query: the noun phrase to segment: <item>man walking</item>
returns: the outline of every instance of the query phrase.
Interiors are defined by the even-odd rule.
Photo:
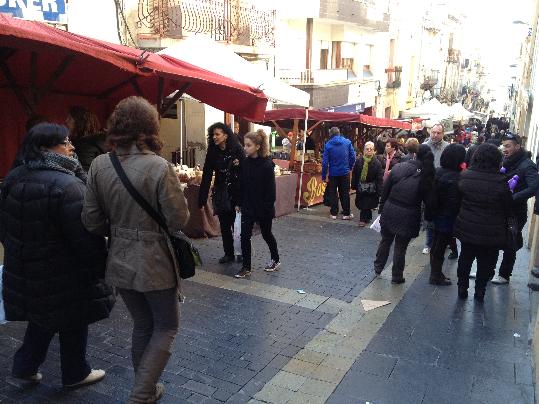
[[[353,217],[350,210],[350,172],[355,164],[356,156],[355,150],[353,149],[351,141],[341,135],[337,127],[330,128],[330,139],[325,145],[323,154],[322,171],[322,180],[327,183],[331,204],[331,219],[335,220],[339,211],[339,201],[337,195],[337,190],[341,202],[343,214],[343,220],[349,220]]]
[[[432,127],[430,133],[430,137],[424,144],[428,145],[434,155],[434,164],[436,169],[440,167],[440,160],[443,150],[450,144],[444,140],[444,129],[442,123],[435,123]],[[425,246],[423,250],[423,254],[429,254],[431,249],[434,235],[434,231],[432,222],[426,222],[426,242]],[[451,258],[455,259],[456,257],[452,256]]]
[[[516,258],[516,253],[523,245],[522,231],[527,221],[527,200],[535,195],[539,187],[539,176],[537,167],[533,161],[529,158],[526,151],[521,145],[521,139],[517,134],[507,133],[502,137],[502,144],[504,157],[503,166],[508,180],[518,174],[518,181],[516,186],[513,191],[513,197],[512,212],[516,219],[519,230],[519,247],[515,250],[505,249],[503,253],[503,259],[499,270],[499,274],[492,281],[493,284],[508,284],[511,277]]]

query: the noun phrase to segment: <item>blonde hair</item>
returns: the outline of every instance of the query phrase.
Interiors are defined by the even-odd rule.
[[[367,146],[373,146],[371,147],[375,148],[375,146],[374,142],[370,141],[369,141],[365,143],[364,148],[365,150]]]
[[[250,132],[245,135],[245,139],[251,140],[255,145],[259,146],[258,152],[259,156],[264,158],[269,157],[270,153],[269,142],[268,136],[263,129],[259,129],[255,132]]]

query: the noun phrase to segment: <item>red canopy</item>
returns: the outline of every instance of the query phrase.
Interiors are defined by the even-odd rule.
[[[407,122],[375,117],[367,115],[348,113],[331,112],[315,110],[308,110],[308,117],[309,121],[317,121],[330,122],[357,123],[375,127],[400,129],[407,130],[411,130],[411,124]],[[305,109],[299,108],[292,108],[288,109],[282,109],[266,111],[263,123],[270,125],[272,121],[287,121],[295,119],[304,120],[306,115]]]
[[[4,175],[18,149],[28,115],[33,112],[44,116],[51,121],[61,122],[65,121],[67,108],[71,105],[81,105],[87,107],[104,120],[118,101],[130,95],[140,95],[158,105],[163,97],[180,90],[178,94],[185,92],[203,102],[222,110],[253,120],[262,119],[266,108],[267,98],[261,91],[170,57],[163,57],[153,53],[89,38],[57,29],[39,22],[24,21],[0,14],[0,101],[5,107],[0,117],[0,177]]]

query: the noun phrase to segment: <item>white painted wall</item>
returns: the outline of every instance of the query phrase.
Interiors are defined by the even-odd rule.
[[[110,42],[119,43],[118,32],[117,34],[116,10],[114,0],[70,0],[68,4],[68,27],[69,31],[75,33]]]

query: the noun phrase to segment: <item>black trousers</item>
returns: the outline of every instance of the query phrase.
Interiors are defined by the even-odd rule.
[[[495,247],[482,246],[466,243],[461,243],[461,251],[458,263],[458,268],[457,272],[458,276],[458,283],[459,289],[468,289],[469,285],[469,276],[473,262],[477,258],[477,272],[475,284],[476,291],[484,291],[489,280],[494,274],[498,256],[498,249]]]
[[[443,279],[444,277],[442,270],[445,256],[445,252],[448,245],[452,246],[450,245],[455,242],[454,247],[456,250],[456,242],[451,234],[446,234],[439,232],[435,231],[434,234],[430,254],[431,278],[436,279]],[[453,246],[451,249],[453,250]]]
[[[233,230],[236,213],[237,212],[233,211],[225,214],[219,214],[218,216],[220,224],[220,228],[222,237],[224,252],[226,256],[233,257],[234,253]]]
[[[241,244],[243,260],[243,268],[251,269],[251,240],[254,224],[258,222],[260,227],[262,236],[269,248],[272,260],[279,262],[280,259],[276,240],[272,232],[272,226],[273,218],[256,219],[242,214],[241,233]]]
[[[379,244],[374,264],[375,269],[379,271],[383,270],[387,262],[392,244],[395,242],[392,272],[392,276],[395,278],[401,278],[403,275],[405,264],[405,259],[407,248],[411,240],[409,237],[402,237],[394,234],[382,227],[381,234],[382,238]]]
[[[330,176],[328,185],[329,189],[329,193],[331,200],[331,215],[336,216],[339,212],[339,198],[341,203],[343,214],[345,216],[350,216],[350,178],[348,174],[343,176]]]
[[[360,221],[365,223],[369,223],[372,219],[373,214],[372,213],[372,209],[361,209],[360,212]]]
[[[88,332],[88,326],[78,329],[59,332],[61,368],[62,372],[62,382],[64,385],[75,384],[85,379],[90,374],[91,369],[86,360],[86,351]],[[50,343],[55,333],[43,329],[37,325],[30,322],[27,327],[22,346],[15,354],[12,373],[16,377],[25,378],[36,374],[45,360]]]

